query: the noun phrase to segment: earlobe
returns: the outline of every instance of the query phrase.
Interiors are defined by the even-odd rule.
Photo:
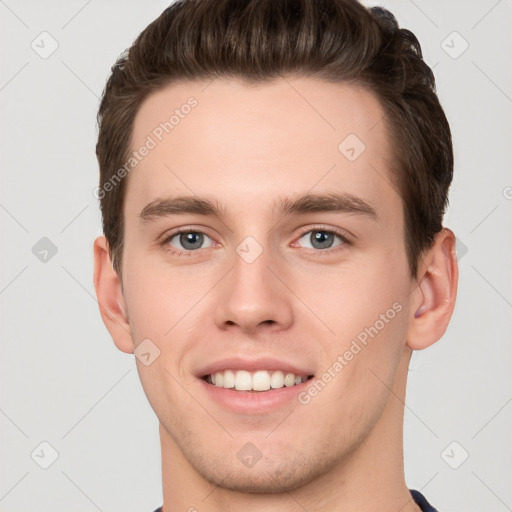
[[[94,243],[94,283],[101,316],[117,348],[123,352],[128,353],[133,353],[134,348],[130,333],[130,328],[120,279],[113,267],[108,248],[108,242],[104,236],[99,236]]]
[[[458,277],[458,266],[455,246],[456,240],[452,231],[444,227],[436,236],[432,248],[426,253],[419,271],[417,288],[415,292],[416,301],[409,324],[406,343],[411,349],[416,350],[424,349],[439,340],[446,331],[454,309],[457,291]]]

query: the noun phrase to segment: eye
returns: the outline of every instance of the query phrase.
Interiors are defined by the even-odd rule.
[[[309,248],[306,244],[307,248],[315,249],[317,250],[328,249],[349,243],[347,239],[341,234],[331,230],[323,229],[313,229],[315,230],[310,230],[304,233],[299,240],[299,242],[304,240],[303,244],[310,243]],[[335,244],[336,239],[340,240],[340,243]]]
[[[203,248],[203,245],[206,240],[214,241],[207,235],[198,231],[187,230],[175,233],[166,238],[163,243],[164,245],[168,245],[179,251],[188,251],[188,252]]]

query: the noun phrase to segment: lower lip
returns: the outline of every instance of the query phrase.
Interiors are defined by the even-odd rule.
[[[313,379],[310,379],[300,384],[289,387],[278,388],[260,392],[240,391],[219,387],[208,383],[204,380],[199,378],[199,384],[212,399],[223,407],[234,412],[244,414],[258,414],[270,412],[279,408],[287,403],[297,399],[297,395],[307,387]]]

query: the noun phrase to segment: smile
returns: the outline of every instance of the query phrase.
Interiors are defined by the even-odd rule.
[[[228,369],[216,372],[202,377],[206,382],[217,387],[228,389],[233,389],[239,391],[251,391],[260,392],[287,387],[292,387],[304,383],[313,376],[311,375],[297,375],[293,373],[279,370],[262,370],[252,371]]]

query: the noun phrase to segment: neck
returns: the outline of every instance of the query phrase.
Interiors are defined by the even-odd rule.
[[[161,442],[164,512],[183,510],[206,512],[228,512],[242,510],[249,512],[276,510],[287,512],[299,510],[358,512],[378,510],[382,512],[420,512],[419,508],[412,499],[405,482],[403,463],[403,419],[405,390],[410,350],[405,350],[383,413],[367,437],[346,457],[326,472],[295,490],[271,494],[251,494],[232,491],[209,483],[195,471],[164,427],[160,423],[160,436]]]

